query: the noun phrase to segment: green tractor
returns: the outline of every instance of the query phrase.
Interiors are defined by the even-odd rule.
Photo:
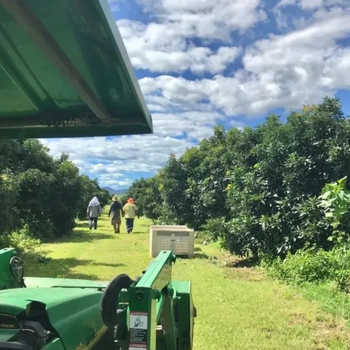
[[[143,134],[153,133],[152,120],[134,74],[122,40],[106,0],[0,0],[0,139],[11,139],[100,136]],[[23,262],[13,248],[0,249],[0,350],[37,350],[42,349],[59,350],[94,349],[113,350],[188,350],[192,349],[194,320],[196,313],[192,300],[191,285],[190,281],[171,281],[172,266],[177,258],[169,251],[162,251],[158,256],[139,277],[133,280],[127,275],[119,275],[110,282],[25,277]]]
[[[191,295],[191,283],[184,281],[172,281],[171,277],[172,265],[176,258],[170,251],[162,251],[141,276],[133,281],[127,274],[119,275],[109,283],[94,281],[45,278],[25,278],[23,263],[13,249],[2,249],[0,253],[0,350],[16,349],[21,350],[33,350],[46,349],[50,350],[93,349],[107,350],[112,349],[188,350],[192,349],[193,331],[193,323],[195,312]]]

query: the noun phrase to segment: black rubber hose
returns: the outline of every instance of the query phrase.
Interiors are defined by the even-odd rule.
[[[110,328],[115,326],[118,320],[117,313],[118,301],[118,297],[122,289],[126,289],[130,287],[130,285],[135,282],[126,274],[123,274],[116,277],[109,283],[104,292],[101,299],[100,305],[100,309],[103,321],[106,326]]]

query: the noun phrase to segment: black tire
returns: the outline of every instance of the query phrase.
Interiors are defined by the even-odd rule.
[[[121,290],[129,288],[132,283],[134,282],[129,276],[125,274],[121,274],[113,279],[108,285],[105,290],[102,296],[100,304],[100,309],[103,321],[106,326],[110,328],[116,326],[118,318],[117,317],[118,297]]]

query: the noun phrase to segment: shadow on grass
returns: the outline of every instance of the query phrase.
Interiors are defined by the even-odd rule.
[[[88,226],[88,222],[86,221],[78,221],[77,223],[76,221],[75,228],[81,228],[79,227],[83,228],[86,228],[87,230]]]
[[[97,266],[112,267],[119,268],[117,267],[122,267],[126,266],[125,264],[121,263],[115,263],[117,264],[109,263],[100,263],[96,262],[98,263],[92,263],[89,265]]]
[[[248,257],[250,258],[241,259],[233,262],[228,265],[228,267],[237,268],[251,268],[257,266],[259,263],[259,259],[256,257]]]
[[[65,236],[60,239],[59,239],[51,243],[79,243],[92,242],[96,240],[109,239],[111,239],[111,236],[107,234],[100,233],[92,231],[90,232],[81,228],[76,228],[73,234],[69,235],[70,236]]]
[[[194,258],[199,259],[209,259],[209,256],[207,254],[201,253],[195,253],[194,256]]]
[[[59,278],[81,279],[94,280],[99,280],[98,276],[91,274],[75,273],[72,269],[83,266],[102,266],[118,268],[126,265],[119,263],[100,263],[90,260],[79,260],[75,258],[49,258],[45,255],[49,253],[44,251],[45,252],[37,252],[27,253],[23,256],[25,272],[25,277],[36,277]]]

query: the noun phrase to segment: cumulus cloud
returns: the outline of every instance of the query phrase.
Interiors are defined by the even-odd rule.
[[[274,7],[277,8],[281,8],[287,6],[295,5],[297,2],[297,0],[282,0]]]
[[[165,136],[169,135],[175,137],[185,136],[189,139],[198,140],[212,136],[214,126],[220,121],[226,119],[226,116],[216,112],[201,112],[194,111],[190,112],[185,112],[176,114],[174,113],[161,113],[153,114],[154,125],[157,135],[161,136]]]
[[[212,79],[187,80],[181,77],[163,76],[141,79],[140,83],[143,90],[146,94],[158,93],[166,100],[184,106],[208,100],[212,108],[220,109],[228,115],[260,115],[274,108],[283,107],[290,109],[299,108],[303,103],[320,102],[325,95],[333,95],[336,89],[349,88],[350,82],[345,79],[344,72],[350,70],[350,55],[349,48],[343,48],[338,45],[338,40],[345,38],[350,32],[350,11],[328,11],[319,15],[318,19],[304,28],[285,35],[271,35],[268,39],[260,40],[247,50],[243,57],[243,68],[237,71],[231,77],[217,75]]]
[[[179,156],[188,148],[192,147],[197,143],[169,136],[151,135],[139,135],[135,136],[128,136],[109,138],[103,138],[99,137],[91,138],[65,139],[50,139],[40,140],[50,149],[50,153],[56,158],[63,152],[69,154],[70,158],[79,168],[82,173],[90,176],[93,178],[98,177],[103,186],[109,186],[113,179],[115,185],[120,188],[128,173],[139,172],[154,172],[161,168],[166,162],[171,153],[175,154]]]
[[[243,1],[239,0],[204,0],[200,1],[146,0],[140,0],[144,7],[152,13],[152,21],[146,24],[139,21],[124,19],[117,22],[119,29],[124,40],[133,65],[137,69],[142,69],[157,73],[166,72],[175,72],[179,73],[189,70],[196,74],[207,72],[214,74],[222,73],[228,65],[234,62],[241,52],[240,48],[232,44],[231,35],[233,31],[243,32],[253,27],[260,21],[264,20],[266,16],[262,10],[260,0]],[[223,46],[214,50],[203,44],[214,40],[224,42]],[[201,44],[194,40],[201,40]]]
[[[123,38],[133,65],[137,69],[145,69],[154,72],[182,72],[190,70],[198,75],[204,72],[217,73],[222,73],[229,64],[235,61],[240,52],[240,48],[224,46],[215,51],[211,50],[209,47],[199,47],[195,46],[172,24],[165,23],[161,24],[153,23],[146,25],[140,22],[128,20],[119,20],[118,25],[119,29]]]
[[[294,5],[298,6],[302,9],[307,10],[313,10],[326,7],[339,6],[349,6],[348,0],[282,0],[277,4],[276,8],[282,8],[288,6]]]
[[[232,31],[244,31],[256,25],[258,22],[266,19],[266,15],[261,6],[261,0],[251,0],[247,1],[235,0],[202,0],[198,1],[176,0],[139,0],[152,15],[161,19],[165,22],[174,25],[177,30],[187,37],[194,37],[220,40],[225,39],[229,40]]]
[[[109,5],[112,11],[117,11],[119,10],[118,3],[124,0],[108,0]]]

